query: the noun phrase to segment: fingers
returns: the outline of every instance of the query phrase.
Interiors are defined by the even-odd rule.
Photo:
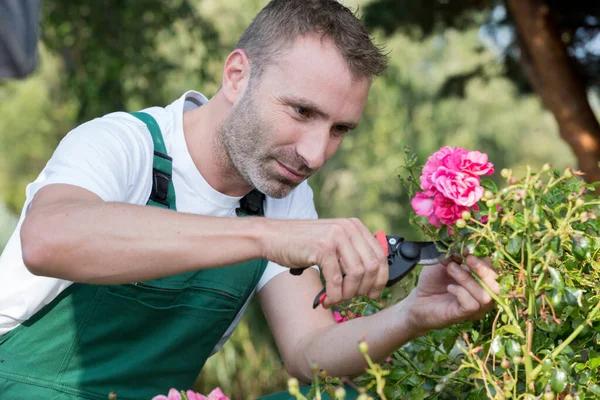
[[[323,308],[328,308],[342,300],[342,285],[343,279],[338,260],[334,252],[333,252],[326,255],[321,261],[320,266],[326,281],[326,290],[327,296],[323,304]]]
[[[462,298],[457,298],[463,309],[473,312],[477,311],[481,308],[485,310],[493,308],[493,300],[490,295],[475,279],[470,273],[454,262],[451,262],[447,267],[448,274],[456,281],[458,289],[455,289],[461,293]],[[477,302],[477,308],[473,309],[471,301],[465,297],[465,293],[467,293],[473,301]],[[498,284],[493,279],[493,285],[488,285],[494,292],[495,290],[491,286],[499,288]],[[470,263],[475,263],[472,259]],[[482,268],[478,263],[478,267]]]
[[[495,293],[500,293],[500,287],[497,281],[498,275],[493,267],[491,259],[487,257],[483,259],[476,257],[472,255],[468,255],[466,259],[466,265]]]
[[[470,316],[477,313],[481,309],[481,305],[471,294],[471,293],[462,286],[458,285],[450,284],[447,289],[449,293],[453,294],[456,297],[459,304],[459,308],[457,318],[461,319],[465,317]]]
[[[371,298],[377,298],[388,281],[389,269],[384,251],[379,243],[365,225],[359,219],[353,219],[352,221],[361,234],[361,236],[356,236],[360,243],[357,246],[357,250],[360,255],[364,270],[363,278],[358,289],[357,294],[362,295],[367,295]]]
[[[331,254],[321,257],[320,265],[326,282],[327,298],[323,306],[329,307],[342,301],[349,300],[358,295],[368,295],[372,298],[377,298],[387,283],[389,274],[389,269],[386,256],[380,244],[361,221],[357,219],[336,220],[338,226],[331,238],[335,244],[335,255]],[[327,247],[328,251],[334,250]],[[342,277],[341,270],[344,274]]]

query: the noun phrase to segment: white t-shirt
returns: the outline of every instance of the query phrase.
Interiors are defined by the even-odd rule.
[[[54,278],[35,276],[28,271],[22,260],[20,229],[27,209],[36,192],[46,185],[58,183],[75,185],[93,192],[105,201],[122,202],[145,205],[149,197],[152,186],[153,141],[145,124],[126,112],[115,112],[83,124],[66,135],[37,179],[27,186],[25,204],[18,224],[0,258],[0,336],[22,323],[51,301],[73,282]],[[183,131],[183,111],[198,107],[207,102],[206,96],[194,91],[189,91],[165,108],[153,107],[143,110],[155,118],[161,129],[167,151],[173,159],[173,181],[175,189],[177,210],[182,212],[215,216],[233,216],[241,198],[224,195],[211,187],[197,169],[188,151]],[[317,219],[311,187],[304,181],[289,195],[282,199],[266,198],[265,207],[265,217],[281,219]],[[260,290],[270,279],[287,269],[270,261],[255,290]],[[232,332],[243,313],[244,307],[218,346],[222,345]]]

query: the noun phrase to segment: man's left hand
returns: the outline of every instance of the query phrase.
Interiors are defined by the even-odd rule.
[[[466,258],[466,266],[451,262],[447,265],[441,264],[423,267],[417,286],[407,299],[410,305],[410,320],[415,324],[414,328],[421,330],[427,330],[443,328],[453,324],[469,320],[479,319],[495,307],[495,302],[486,291],[470,273],[474,272],[496,295],[501,290],[496,280],[498,276],[494,269],[489,258],[482,259],[469,254]]]

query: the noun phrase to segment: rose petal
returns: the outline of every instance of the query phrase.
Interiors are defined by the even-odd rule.
[[[181,400],[181,395],[179,391],[174,388],[171,388],[168,393],[168,400]]]
[[[230,399],[226,396],[224,394],[221,390],[219,386],[211,391],[207,397],[207,400],[228,400]]]
[[[423,193],[417,192],[415,197],[411,201],[411,205],[417,215],[424,216],[430,216],[434,213],[433,206],[433,198],[425,196]]]

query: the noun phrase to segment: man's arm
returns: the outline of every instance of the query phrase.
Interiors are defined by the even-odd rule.
[[[113,284],[147,280],[193,270],[222,266],[260,257],[262,251],[260,239],[267,227],[257,218],[219,218],[181,213],[159,208],[104,201],[91,192],[76,186],[61,184],[52,184],[41,189],[33,199],[21,229],[22,248],[24,263],[32,273],[60,278],[78,282]]]
[[[356,346],[363,337],[369,343],[369,355],[376,361],[380,361],[404,344],[428,331],[469,319],[479,318],[493,307],[492,299],[468,272],[453,262],[448,265],[427,266],[420,275],[418,287],[403,301],[378,313],[336,324],[331,311],[322,308],[312,309],[312,303],[315,295],[322,288],[318,273],[312,269],[301,276],[283,273],[272,279],[259,293],[259,299],[283,357],[288,373],[307,383],[312,379],[311,365],[315,363],[327,371],[330,376],[357,376],[365,371],[366,361]],[[469,255],[466,265],[495,291],[499,291],[495,274],[488,263]]]
[[[387,279],[385,256],[373,236],[365,234],[366,228],[356,220],[348,219],[314,220],[287,220],[246,217],[211,217],[178,212],[152,207],[104,201],[91,192],[80,187],[64,184],[50,184],[39,190],[33,199],[21,228],[21,240],[24,263],[32,273],[74,281],[104,284],[116,284],[147,280],[190,271],[229,265],[256,258],[264,258],[289,268],[305,268],[319,264],[328,280],[328,300],[326,306],[360,294],[379,294]],[[342,279],[338,258],[346,261],[346,277]]]

